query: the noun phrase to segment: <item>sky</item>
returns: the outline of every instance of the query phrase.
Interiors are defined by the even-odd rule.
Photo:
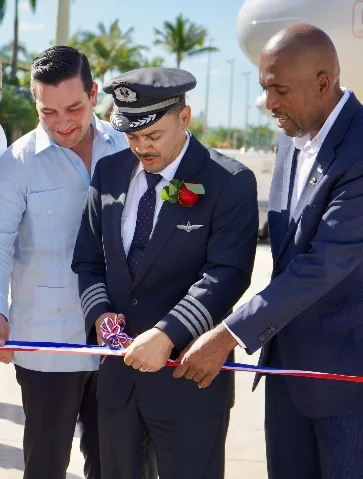
[[[150,47],[147,57],[164,56],[166,67],[175,67],[175,59],[161,47],[154,46],[154,28],[162,29],[163,21],[173,22],[179,13],[193,22],[206,28],[208,32],[208,37],[220,51],[212,54],[211,59],[210,91],[208,113],[208,126],[228,126],[231,76],[231,65],[227,60],[234,59],[233,92],[233,101],[231,125],[238,128],[245,128],[246,82],[242,72],[250,71],[249,124],[267,124],[270,120],[258,113],[254,103],[261,90],[258,81],[258,70],[243,53],[239,46],[236,31],[237,14],[244,0],[138,0],[138,2],[128,2],[121,0],[71,0],[71,12],[70,35],[79,30],[96,31],[98,23],[102,22],[108,27],[115,19],[119,19],[119,24],[122,31],[134,27],[133,38],[134,43]],[[19,31],[20,42],[25,44],[29,52],[37,53],[51,46],[55,31],[57,0],[38,0],[35,15],[30,9],[28,0],[20,0]],[[185,58],[180,67],[192,72],[197,80],[197,87],[189,93],[187,99],[192,108],[193,115],[197,117],[204,111],[206,98],[207,62],[208,55]],[[4,45],[13,39],[14,0],[8,0],[8,8],[0,29],[1,34],[0,45]]]

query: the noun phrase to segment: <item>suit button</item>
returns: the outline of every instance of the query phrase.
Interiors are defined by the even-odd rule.
[[[137,306],[138,304],[138,300],[136,298],[132,298],[134,299],[131,299],[131,305],[133,306]]]

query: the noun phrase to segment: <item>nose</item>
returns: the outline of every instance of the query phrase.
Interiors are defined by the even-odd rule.
[[[136,140],[137,142],[135,148],[135,150],[136,152],[141,154],[145,153],[149,151],[151,146],[151,141],[149,138],[145,137],[140,137]]]
[[[267,91],[266,94],[266,108],[269,110],[279,109],[281,105],[281,103],[276,93],[271,91]]]
[[[57,119],[57,127],[59,130],[63,132],[68,131],[70,126],[71,126],[71,122],[67,115],[59,115]]]

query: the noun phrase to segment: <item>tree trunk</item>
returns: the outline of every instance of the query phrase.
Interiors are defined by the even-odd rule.
[[[14,30],[14,35],[13,52],[12,63],[11,76],[11,80],[14,81],[16,80],[17,68],[18,45],[18,25],[19,21],[18,16],[18,1],[20,0],[15,0],[15,9]]]
[[[181,52],[177,52],[177,68],[180,68],[181,63],[182,59],[182,54]]]

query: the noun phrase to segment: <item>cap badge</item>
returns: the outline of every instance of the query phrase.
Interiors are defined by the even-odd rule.
[[[114,89],[114,92],[116,97],[119,101],[126,102],[133,102],[137,101],[137,96],[136,92],[135,92],[130,89],[126,87],[119,87]]]
[[[112,113],[110,117],[110,121],[113,127],[118,130],[122,128],[124,123],[123,119],[118,117],[114,114]]]

